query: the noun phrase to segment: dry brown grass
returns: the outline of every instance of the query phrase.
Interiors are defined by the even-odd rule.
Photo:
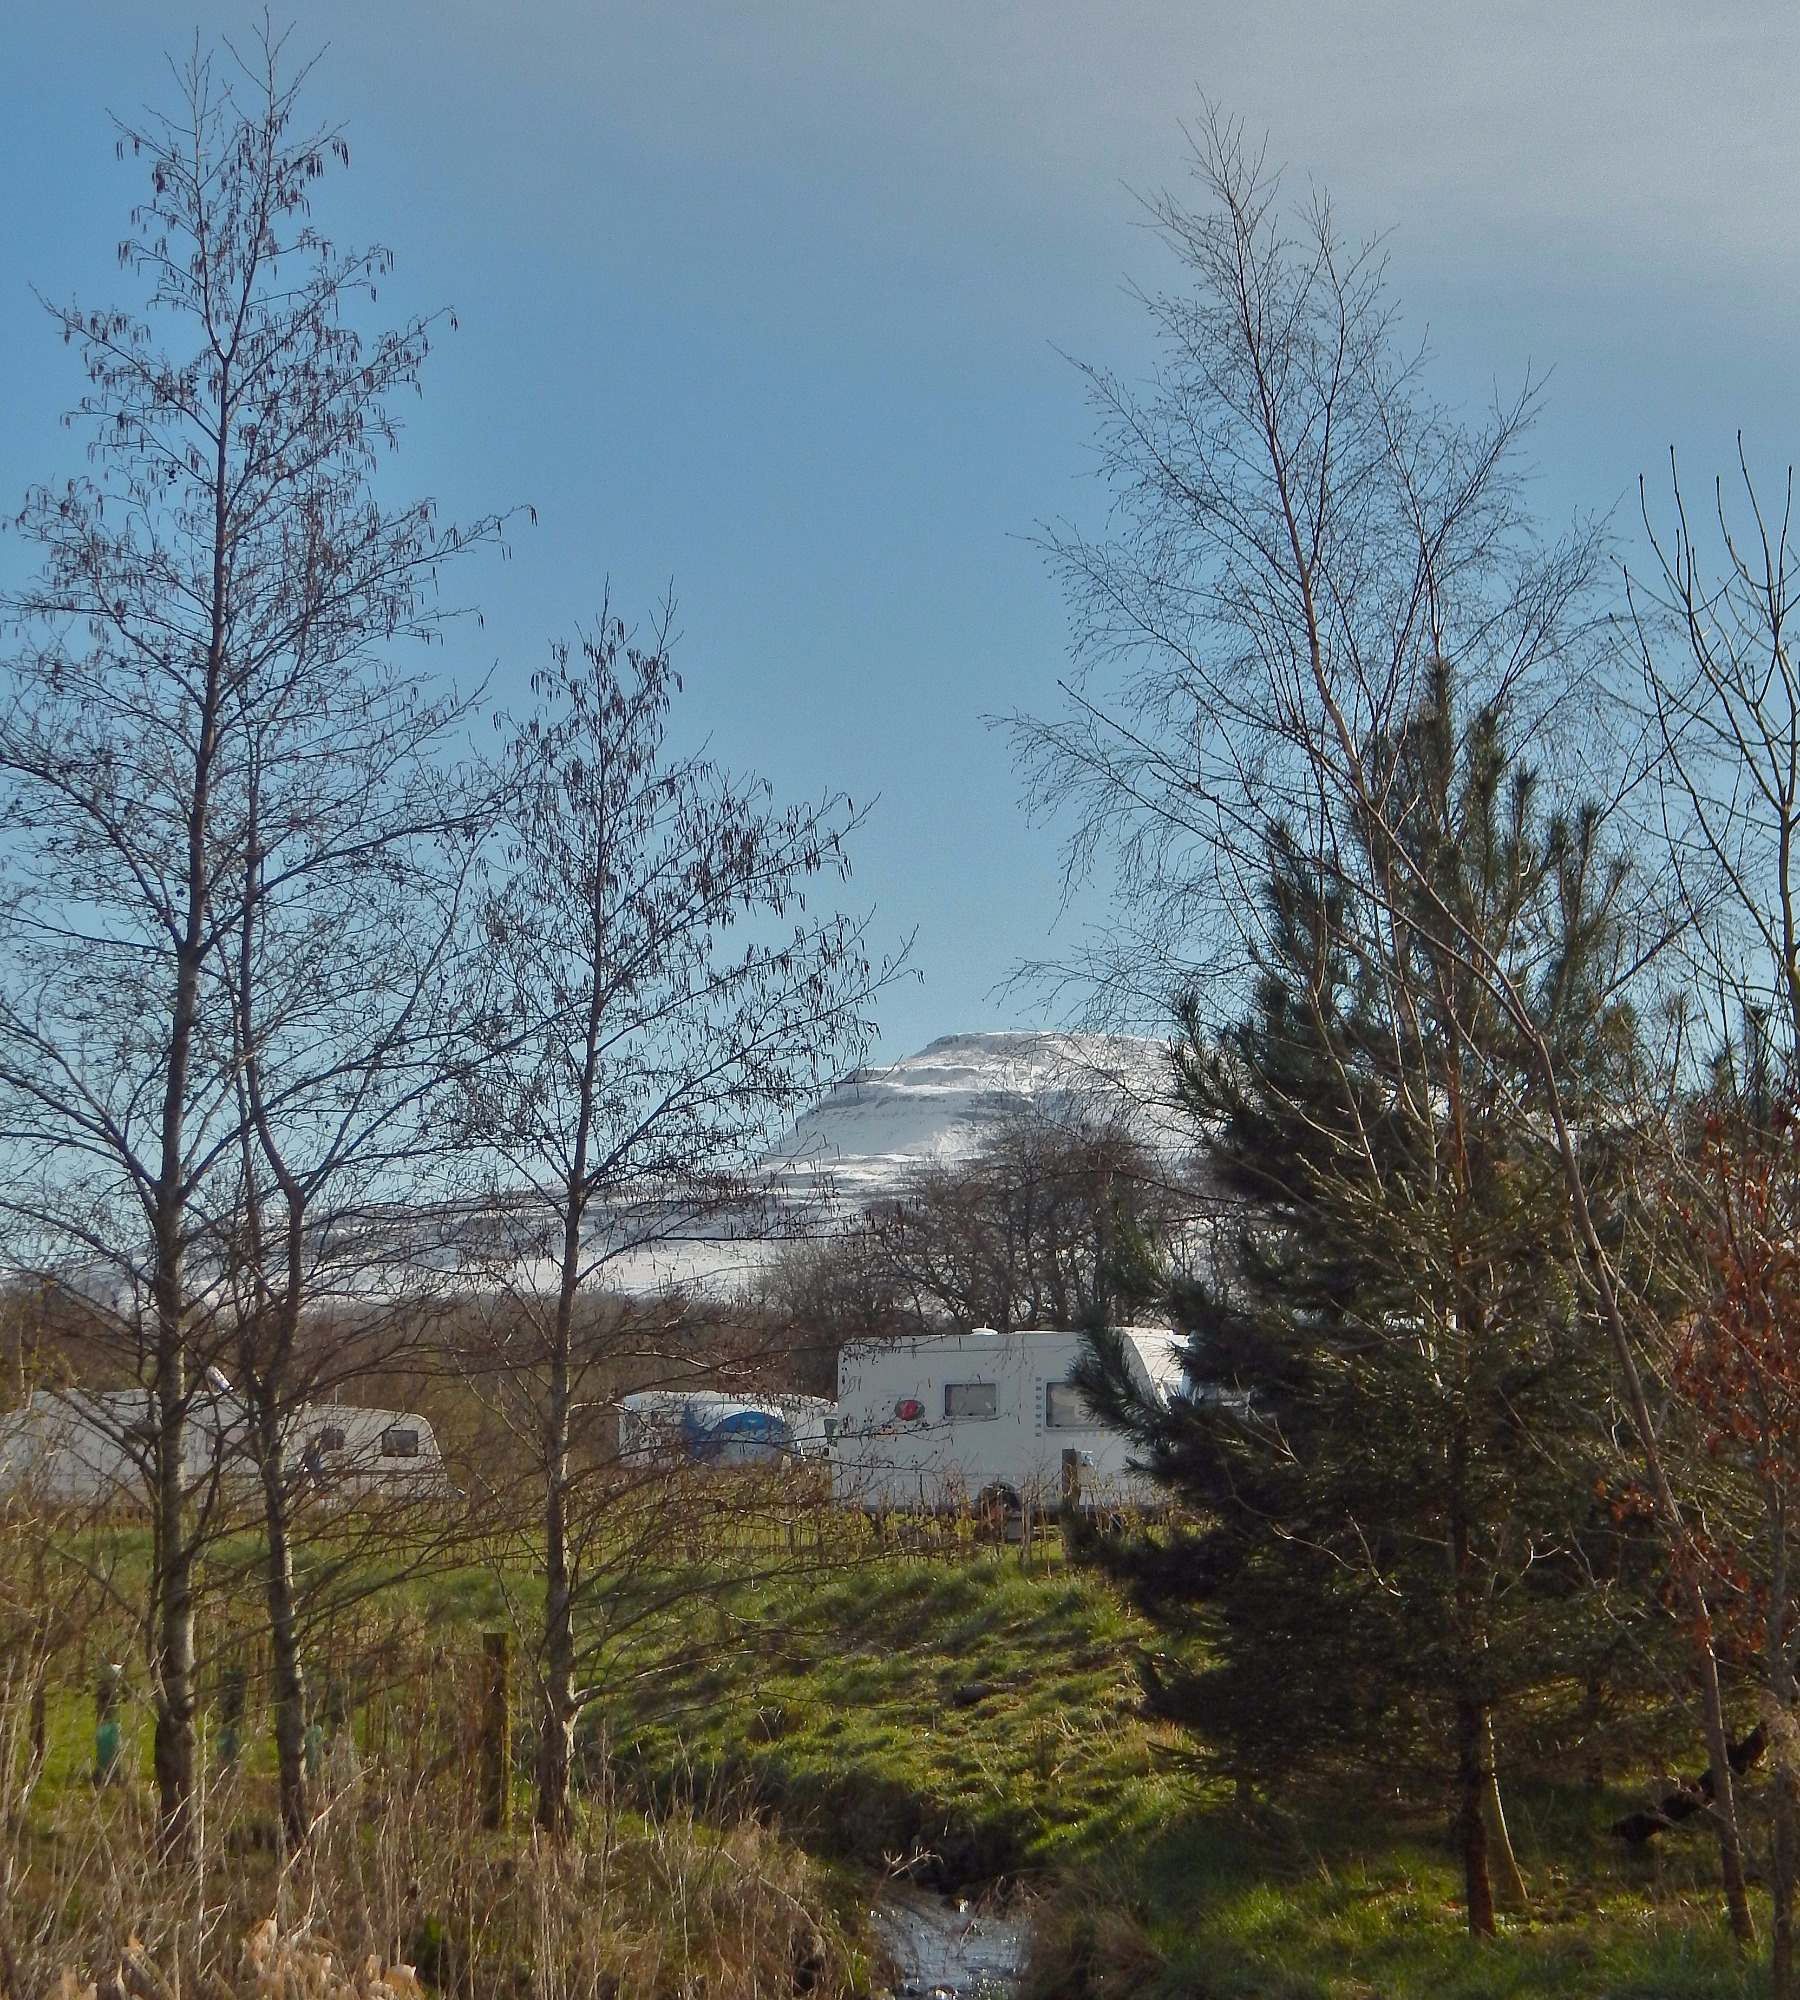
[[[277,1852],[271,1780],[259,1771],[214,1774],[203,1797],[199,1851],[193,1865],[168,1866],[156,1859],[153,1796],[139,1768],[121,1785],[47,1781],[31,1756],[29,1676],[0,1670],[0,2000],[413,2000],[433,1991],[479,2000],[746,2000],[802,1991],[826,1999],[866,1988],[861,1955],[835,1913],[820,1868],[747,1815],[713,1809],[707,1822],[681,1811],[653,1817],[623,1807],[605,1786],[587,1798],[573,1839],[557,1847],[526,1826],[500,1833],[482,1828],[472,1774],[461,1760],[421,1778],[411,1760],[368,1757],[346,1735],[331,1744],[319,1775],[320,1819],[301,1854]]]
[[[131,1793],[69,1791],[48,1812],[26,1820],[0,1866],[0,1988],[10,2000],[184,2000],[414,2000],[426,1988],[469,1997],[515,1994],[538,2000],[740,2000],[800,1991],[826,1996],[855,1991],[857,1957],[831,1914],[815,1867],[750,1819],[714,1830],[682,1816],[595,1815],[563,1849],[531,1834],[485,1834],[446,1789],[407,1796],[360,1772],[337,1790],[304,1854],[283,1861],[261,1843],[258,1804],[222,1785],[208,1799],[207,1837],[197,1866],[171,1870],[154,1859],[148,1803]]]

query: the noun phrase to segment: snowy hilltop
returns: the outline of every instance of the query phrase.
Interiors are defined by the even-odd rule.
[[[861,1069],[799,1120],[791,1136],[769,1161],[776,1174],[793,1180],[826,1177],[845,1201],[862,1205],[898,1191],[908,1172],[922,1163],[953,1161],[974,1154],[1008,1118],[1027,1110],[1117,1110],[1149,1144],[1177,1148],[1183,1141],[1171,1104],[1167,1043],[1148,1037],[1025,1031],[947,1035],[891,1066]]]

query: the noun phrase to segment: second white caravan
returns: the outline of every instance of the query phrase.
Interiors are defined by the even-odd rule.
[[[840,1353],[837,1435],[832,1448],[834,1490],[840,1503],[872,1509],[936,1511],[960,1504],[1049,1507],[1061,1494],[1065,1451],[1076,1452],[1084,1505],[1146,1503],[1157,1497],[1152,1480],[1132,1468],[1130,1440],[1095,1417],[1070,1379],[1085,1342],[1076,1331],[977,1332],[851,1344]],[[1128,1362],[1141,1388],[1164,1399],[1182,1386],[1179,1342],[1167,1329],[1120,1328]]]

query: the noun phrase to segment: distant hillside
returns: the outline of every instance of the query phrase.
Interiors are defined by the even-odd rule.
[[[1169,1099],[1168,1045],[1152,1038],[1035,1031],[949,1035],[895,1064],[861,1070],[821,1100],[768,1157],[773,1216],[785,1215],[799,1227],[815,1229],[833,1213],[847,1221],[874,1202],[902,1191],[908,1173],[923,1162],[965,1158],[978,1150],[1007,1116],[1031,1106],[1121,1106],[1146,1143],[1173,1152],[1190,1143]],[[609,1267],[608,1282],[633,1292],[674,1283],[727,1291],[748,1277],[777,1245],[745,1217],[620,1255]]]
[[[1122,1104],[1148,1143],[1173,1147],[1183,1143],[1169,1100],[1168,1045],[1152,1038],[1037,1032],[951,1034],[891,1066],[859,1071],[799,1120],[789,1141],[772,1159],[790,1175],[823,1174],[851,1201],[866,1201],[895,1190],[909,1169],[924,1161],[963,1158],[978,1150],[1005,1118],[1029,1107]]]
[[[783,1242],[852,1222],[872,1204],[903,1193],[909,1174],[922,1164],[968,1158],[1021,1110],[1089,1107],[1122,1113],[1146,1145],[1172,1154],[1187,1151],[1192,1137],[1172,1106],[1167,1044],[1151,1038],[1038,1031],[949,1035],[892,1065],[860,1070],[813,1106],[765,1158],[763,1199],[698,1222],[652,1187],[595,1206],[590,1215],[589,1249],[606,1256],[601,1285],[641,1296],[672,1285],[727,1294],[751,1278]],[[553,1285],[550,1245],[556,1231],[538,1228],[538,1249],[522,1248],[542,1210],[522,1191],[511,1199],[476,1198],[435,1208],[380,1211],[367,1221],[365,1287],[378,1292],[386,1241],[413,1271],[490,1273],[497,1259]],[[116,1272],[96,1268],[87,1277],[95,1295],[121,1307],[124,1291]]]

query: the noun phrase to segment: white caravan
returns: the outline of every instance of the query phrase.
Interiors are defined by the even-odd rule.
[[[833,1425],[832,1406],[825,1398],[783,1394],[760,1396],[701,1389],[657,1389],[628,1393],[619,1403],[620,1458],[627,1463],[645,1463],[657,1458],[717,1466],[761,1465],[824,1458]]]
[[[148,1392],[136,1389],[109,1392],[37,1391],[22,1409],[0,1416],[0,1499],[27,1499],[53,1506],[138,1507],[148,1503],[153,1430]],[[430,1423],[414,1413],[332,1403],[297,1405],[283,1423],[289,1476],[299,1490],[353,1499],[378,1494],[415,1499],[442,1498],[451,1490]],[[184,1477],[195,1485],[215,1472],[226,1491],[248,1490],[256,1478],[247,1440],[247,1417],[239,1399],[220,1383],[196,1397],[187,1431]]]
[[[1131,1441],[1095,1417],[1070,1380],[1085,1339],[1074,1331],[977,1332],[851,1344],[840,1353],[837,1435],[832,1450],[835,1495],[841,1503],[871,1509],[936,1511],[962,1504],[1049,1507],[1059,1503],[1066,1451],[1076,1452],[1083,1506],[1149,1502],[1158,1496],[1153,1481],[1130,1466]],[[1164,1400],[1183,1386],[1178,1341],[1167,1329],[1119,1328],[1137,1386]]]
[[[455,1495],[430,1422],[415,1412],[333,1402],[300,1405],[290,1419],[287,1444],[292,1470],[318,1491],[350,1499],[376,1495],[413,1500],[446,1499]]]

